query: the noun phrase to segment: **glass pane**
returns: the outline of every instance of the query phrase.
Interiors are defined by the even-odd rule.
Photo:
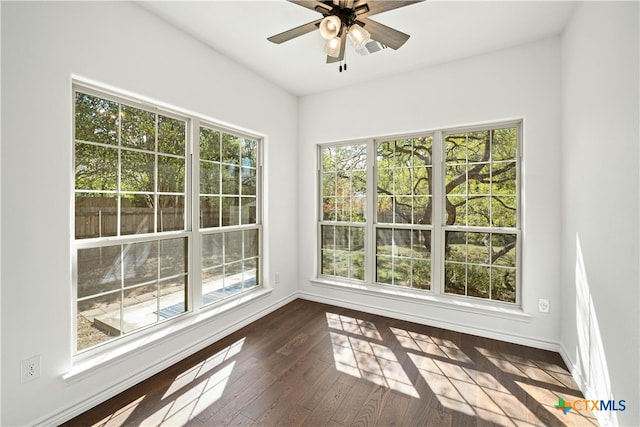
[[[77,193],[75,197],[75,235],[76,239],[112,236],[117,235],[117,199],[115,195],[111,194]]]
[[[252,258],[258,256],[259,240],[259,234],[257,229],[253,230],[244,230],[244,258]]]
[[[158,241],[151,242],[131,243],[123,245],[124,281],[124,286],[127,287],[157,280],[158,276]]]
[[[243,239],[243,231],[233,231],[235,232],[224,233],[224,254],[225,264],[233,262],[242,260],[243,252],[242,253]]]
[[[220,167],[218,163],[213,163],[204,161],[200,161],[200,194],[219,194],[220,188]]]
[[[516,299],[516,269],[506,268],[492,267],[491,271],[492,299],[502,301],[515,303]]]
[[[365,229],[357,227],[350,227],[350,251],[364,251],[365,241]]]
[[[334,266],[334,250],[321,250],[321,274],[326,275],[335,275]]]
[[[78,249],[77,270],[77,297],[80,298],[121,288],[121,245],[116,245],[98,248],[82,249]]]
[[[154,191],[155,155],[125,150],[121,150],[121,190],[126,191],[143,191],[150,192]]]
[[[242,160],[241,162],[242,166],[256,168],[257,166],[257,141],[249,139],[244,139],[242,145]]]
[[[399,195],[412,195],[412,182],[411,169],[405,168],[407,169],[396,169],[394,172],[394,194]]]
[[[119,110],[119,104],[115,102],[110,101],[89,95],[77,92],[75,106],[75,139],[78,140],[117,145],[117,134]]]
[[[481,131],[479,132],[471,132],[467,134],[467,156],[469,162],[487,162],[490,158],[490,140],[489,131]]]
[[[466,163],[466,134],[462,133],[463,134],[454,134],[445,136],[445,145],[446,163],[458,163],[462,164]]]
[[[220,197],[200,197],[200,228],[219,227],[220,225]]]
[[[492,234],[491,238],[492,242],[492,265],[515,267],[516,265],[516,248],[517,236],[514,234]]]
[[[239,212],[240,214],[239,197],[222,197],[222,225],[226,226],[239,225]]]
[[[356,253],[351,255],[351,267],[350,265],[351,273],[351,278],[359,280],[364,280],[365,270],[365,265],[364,254]]]
[[[445,223],[448,225],[466,225],[466,212],[467,202],[465,196],[447,196],[446,201],[447,222]]]
[[[413,210],[413,224],[431,224],[432,208],[432,197],[414,197],[413,202],[414,205]]]
[[[200,130],[200,160],[207,160],[219,162],[220,160],[220,132],[218,131],[201,127]]]
[[[81,350],[109,340],[120,335],[120,291],[110,294],[78,302],[77,307],[78,312],[77,319],[78,323],[77,328],[77,349]]]
[[[327,148],[322,148],[321,152],[322,162],[322,167],[323,171],[331,172],[332,171],[336,171],[336,164],[334,160],[335,153],[335,149],[332,147],[325,147]]]
[[[516,159],[517,133],[516,128],[505,128],[503,129],[497,129],[493,131],[491,153],[493,160],[509,160]]]
[[[121,235],[138,234],[149,233],[154,232],[154,199],[153,195],[147,194],[123,194],[121,197]]]
[[[124,291],[123,311],[123,332],[128,333],[146,326],[154,324],[158,322],[157,305],[157,298],[158,286],[156,282],[155,284],[128,289]]]
[[[225,265],[225,276],[223,280],[224,284],[225,292],[225,296],[230,296],[237,293],[242,290],[243,283],[242,278],[243,280],[243,264],[241,261]]]
[[[224,133],[222,133],[222,162],[231,164],[236,165],[240,165],[240,150],[241,140],[239,137]]]
[[[376,282],[380,283],[389,284],[393,284],[392,258],[384,256],[377,256],[376,273]]]
[[[334,172],[323,172],[322,191],[322,196],[336,196],[336,184],[337,174]]]
[[[382,168],[384,169],[378,169],[377,174],[377,190],[378,194],[386,194],[390,195],[393,194],[394,182],[393,169],[388,169]]]
[[[393,198],[385,196],[378,196],[377,211],[377,223],[394,223],[393,206]]]
[[[350,227],[336,226],[335,229],[335,249],[340,250],[348,251],[350,246],[349,235]]]
[[[490,191],[490,178],[491,174],[490,165],[487,163],[477,163],[475,164],[470,164],[468,171],[468,193],[474,195],[480,194],[481,195],[488,195]]]
[[[492,202],[492,213],[493,225],[497,227],[507,227],[516,228],[516,197],[500,196],[502,197],[493,197]]]
[[[202,235],[202,267],[206,268],[214,266],[219,266],[223,264],[223,236],[221,233]]]
[[[118,166],[118,153],[117,148],[104,147],[80,143],[76,143],[75,148],[75,188],[86,190],[110,190],[115,191],[117,188]]]
[[[237,166],[231,165],[222,165],[221,171],[222,173],[222,194],[236,195],[240,195],[240,170]]]
[[[257,198],[253,197],[243,197],[241,200],[242,204],[241,209],[241,224],[257,224]]]
[[[178,158],[162,156],[158,156],[158,192],[170,192],[185,193],[185,169],[186,163],[184,158]]]
[[[160,282],[160,303],[159,320],[170,318],[186,312],[185,302],[186,300],[186,295],[185,276],[177,277],[167,281]]]
[[[185,156],[186,136],[186,123],[185,121],[158,115],[158,152]]]
[[[223,287],[224,277],[224,272],[223,267],[217,267],[215,268],[203,269],[202,274],[202,290],[203,296],[202,301],[203,305],[209,304],[220,300],[224,295]]]
[[[422,167],[424,168],[415,168],[413,171],[413,194],[418,195],[430,195],[431,193],[429,185],[431,174],[431,168]]]
[[[490,209],[490,197],[471,196],[468,201],[468,226],[491,226]]]
[[[339,277],[343,277],[348,278],[349,276],[349,266],[350,262],[349,255],[347,252],[336,251],[334,256],[335,264],[335,275]]]
[[[351,217],[350,203],[351,199],[348,197],[337,197],[336,200],[337,210],[336,215],[337,213],[336,220],[341,221],[348,222]]]
[[[376,233],[376,254],[392,255],[392,244],[393,230],[384,228],[377,228]]]
[[[159,195],[158,198],[159,203],[158,210],[158,231],[161,232],[166,231],[181,230],[185,230],[184,205],[184,196],[170,195]]]
[[[431,248],[431,230],[413,230],[412,256],[415,258],[430,258]]]
[[[476,233],[470,232],[468,235],[468,242],[467,246],[468,256],[468,262],[478,264],[489,264],[489,255],[490,233]]]
[[[412,279],[414,288],[423,289],[429,290],[431,282],[431,262],[427,260],[423,260],[413,259],[413,266]]]
[[[156,117],[155,113],[150,112],[125,105],[121,105],[122,116],[121,127],[121,146],[151,151],[155,151],[155,135]]]
[[[465,165],[452,165],[454,166],[447,165],[446,170],[446,179],[445,177],[446,192],[447,194],[456,195],[463,195],[467,194],[467,177],[466,172],[467,170]]]
[[[398,286],[402,286],[411,287],[411,275],[412,271],[411,264],[411,260],[402,258],[394,258],[394,285]]]
[[[492,164],[493,172],[491,189],[494,195],[516,195],[516,162],[495,162]]]
[[[332,250],[335,249],[335,226],[321,226],[321,239],[322,249],[328,249]]]
[[[176,275],[182,275],[187,273],[187,266],[186,262],[187,258],[187,238],[178,238],[174,239],[169,239],[160,241],[160,278],[164,278]]]
[[[366,215],[365,217],[366,210],[366,198],[363,196],[359,197],[355,197],[351,199],[351,211],[350,222],[366,222]]]
[[[413,211],[413,200],[411,196],[407,197],[396,197],[395,202],[395,223],[413,223],[413,219],[412,215]]]
[[[482,298],[489,298],[490,280],[489,267],[470,264],[468,267],[468,273],[467,282],[468,284],[467,295]]]
[[[445,262],[445,292],[455,294],[461,295],[465,295],[466,291],[465,289],[466,279],[466,265],[464,264]]]
[[[461,232],[445,231],[445,259],[451,261],[455,261],[466,262],[466,232]]]
[[[411,238],[412,230],[399,229],[395,229],[393,234],[394,240],[393,255],[396,256],[410,257],[412,253],[411,246]]]
[[[432,139],[431,135],[426,137],[415,138],[413,141],[413,163],[414,167],[428,166],[432,164],[431,155],[432,143]]]
[[[324,197],[323,200],[323,220],[328,221],[336,221],[337,215],[337,198],[333,197]]]
[[[256,169],[243,167],[241,170],[241,175],[242,195],[256,195]]]
[[[243,278],[244,282],[243,287],[244,289],[248,289],[259,285],[258,278],[258,258],[253,258],[255,259],[245,260],[244,265]]]

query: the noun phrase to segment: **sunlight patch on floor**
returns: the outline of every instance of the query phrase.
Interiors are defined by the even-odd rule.
[[[456,344],[449,340],[439,338],[397,328],[390,327],[396,338],[404,348],[424,353],[431,355],[449,359],[464,363],[472,364],[473,362],[467,355],[462,352]]]
[[[169,401],[161,408],[143,421],[140,425],[152,426],[183,425],[194,418],[204,410],[217,401],[222,396],[235,365],[235,360],[223,368],[213,374],[205,380],[195,385],[193,385],[184,393]]]
[[[336,313],[326,313],[327,321],[329,328],[335,329],[357,335],[360,335],[367,338],[382,341],[382,338],[372,322],[362,320],[347,316],[335,314]]]
[[[567,402],[584,399],[578,392],[571,393],[566,391],[558,392],[519,381],[514,382],[529,395],[543,406],[547,410],[550,415],[565,425],[572,426],[598,426],[599,424],[592,411],[579,411],[571,410],[565,415],[563,411],[554,407],[558,404],[558,398],[562,398]]]
[[[166,398],[174,393],[182,387],[190,387],[193,381],[203,376],[240,352],[246,338],[242,338],[234,343],[215,354],[176,377],[176,378],[164,394],[162,398]]]
[[[503,425],[540,425],[540,422],[532,412],[492,376],[487,373],[417,354],[409,353],[409,356],[422,376],[443,406],[449,409],[478,417],[486,421]]]

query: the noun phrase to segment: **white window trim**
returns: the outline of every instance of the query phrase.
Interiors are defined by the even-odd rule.
[[[315,250],[316,254],[315,272],[310,281],[313,285],[335,287],[366,294],[405,301],[422,302],[464,311],[512,319],[528,321],[531,315],[525,314],[522,305],[522,244],[524,231],[522,225],[522,198],[523,190],[521,177],[522,171],[523,135],[524,119],[513,119],[482,124],[439,129],[369,138],[318,144],[316,148],[317,167],[316,198],[318,205],[316,221],[317,227]],[[444,292],[444,233],[449,230],[472,231],[476,229],[483,231],[488,229],[469,226],[446,226],[446,213],[444,209],[446,195],[444,191],[445,167],[444,136],[448,134],[495,129],[514,126],[517,130],[516,157],[516,228],[491,227],[492,231],[517,234],[516,257],[516,301],[513,303],[470,296],[457,295]],[[396,228],[396,224],[376,223],[376,204],[373,195],[377,194],[375,186],[377,175],[377,169],[375,163],[375,143],[382,141],[408,139],[428,135],[432,135],[432,163],[434,184],[432,198],[440,203],[433,203],[432,222],[426,228],[432,231],[432,266],[431,289],[427,290],[375,283],[375,228],[380,227]],[[322,194],[322,149],[328,147],[338,147],[355,144],[367,144],[367,202],[365,255],[366,265],[364,281],[354,280],[321,274],[321,256]],[[400,224],[400,227],[415,228],[414,224]],[[350,225],[350,223],[339,223],[335,225]]]

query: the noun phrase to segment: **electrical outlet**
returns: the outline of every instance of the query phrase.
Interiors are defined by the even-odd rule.
[[[539,299],[539,312],[545,313],[549,312],[549,300],[545,299]]]
[[[41,356],[37,355],[25,360],[21,361],[21,382],[26,383],[36,379],[40,377],[41,371]]]
[[[276,284],[280,284],[280,273],[278,272],[277,271],[274,275],[274,283]]]

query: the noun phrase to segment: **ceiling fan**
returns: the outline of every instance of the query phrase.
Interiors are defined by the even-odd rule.
[[[327,63],[341,62],[339,69],[342,73],[347,36],[352,42],[357,52],[363,55],[381,50],[387,47],[397,50],[409,39],[409,35],[379,23],[369,18],[374,15],[420,2],[425,0],[392,0],[388,1],[376,0],[287,0],[290,2],[322,14],[321,18],[270,37],[266,39],[277,44],[285,42],[318,29],[323,38],[327,40],[325,47],[327,55]],[[346,62],[344,68],[345,72],[347,68]]]

